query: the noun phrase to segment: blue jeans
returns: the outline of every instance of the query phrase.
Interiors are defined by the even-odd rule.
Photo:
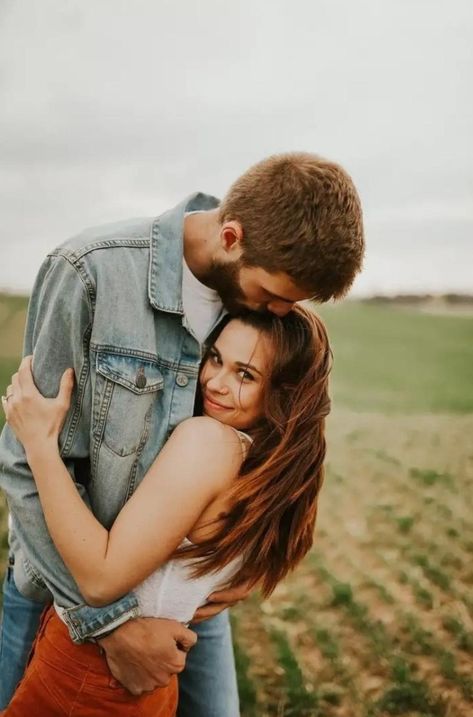
[[[186,670],[179,678],[179,700],[178,717],[239,717],[239,705],[230,627],[227,610],[214,618],[192,627],[198,634],[198,642],[188,656]],[[26,598],[17,590],[14,582],[12,569],[8,568],[5,576],[3,592],[3,613],[0,643],[0,709],[5,709],[24,671],[26,663],[38,626],[40,617],[45,605]]]
[[[13,568],[8,566],[5,576],[3,587],[3,612],[0,636],[0,708],[4,709],[8,704],[15,689],[23,674],[33,640],[36,634],[40,617],[45,605],[25,598],[17,591],[13,578]]]

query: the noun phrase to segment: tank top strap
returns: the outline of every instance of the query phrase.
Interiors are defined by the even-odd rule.
[[[245,456],[254,441],[251,436],[244,432],[232,427],[234,431],[237,435],[240,441],[241,446]]]

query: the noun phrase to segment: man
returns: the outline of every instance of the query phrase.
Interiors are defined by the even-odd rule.
[[[345,295],[361,265],[364,250],[361,208],[353,182],[339,166],[305,152],[270,157],[251,168],[234,183],[221,204],[211,196],[196,194],[158,218],[128,221],[87,230],[53,251],[42,265],[30,300],[25,341],[25,354],[34,354],[34,374],[42,394],[55,396],[62,371],[73,366],[76,378],[74,401],[61,435],[61,452],[84,498],[104,525],[110,527],[124,501],[131,495],[174,427],[192,413],[203,342],[226,310],[234,313],[243,308],[285,315],[295,302],[312,297],[320,302]],[[1,663],[2,687],[0,707],[6,705],[22,672],[43,605],[52,596],[74,641],[97,640],[105,652],[112,674],[135,695],[166,684],[171,674],[183,671],[187,650],[199,639],[187,657],[187,670],[180,676],[180,717],[235,717],[239,712],[227,607],[247,594],[246,588],[219,593],[195,617],[203,621],[189,629],[172,621],[140,617],[133,593],[102,609],[85,605],[76,585],[59,557],[46,530],[36,490],[22,448],[6,426],[0,441],[0,480],[11,510],[10,563],[4,586],[4,607]]]

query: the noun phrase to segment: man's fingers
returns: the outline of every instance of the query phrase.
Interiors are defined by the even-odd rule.
[[[142,675],[136,675],[128,673],[123,674],[119,673],[114,674],[111,669],[113,677],[110,681],[110,686],[117,688],[122,687],[135,696],[150,693],[157,688],[165,687],[169,684],[171,675],[163,671],[158,671],[153,677],[149,676],[143,679]]]
[[[197,636],[195,632],[186,628],[182,627],[175,634],[175,639],[178,646],[181,651],[188,652],[196,644],[197,640]]]

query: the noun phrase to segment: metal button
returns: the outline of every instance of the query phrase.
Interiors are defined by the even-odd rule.
[[[176,382],[178,386],[183,387],[187,386],[189,380],[187,376],[185,374],[179,373],[176,377]]]
[[[140,389],[142,389],[146,387],[147,381],[144,371],[144,367],[141,367],[138,371],[136,375],[135,382],[136,387]]]

